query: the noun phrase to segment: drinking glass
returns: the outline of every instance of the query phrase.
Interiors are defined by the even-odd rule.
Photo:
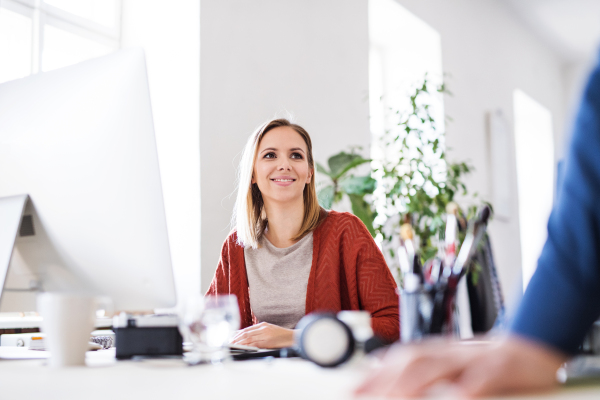
[[[198,296],[192,297],[185,302],[180,321],[180,329],[184,337],[189,337],[192,343],[192,351],[185,356],[187,363],[194,364],[209,362],[214,364],[224,362],[229,356],[229,350],[228,345],[231,339],[240,326],[240,316],[238,303],[235,295],[218,295],[204,297]]]

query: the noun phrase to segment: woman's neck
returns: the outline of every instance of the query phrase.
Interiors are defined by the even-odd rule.
[[[270,242],[276,247],[281,248],[286,248],[297,242],[291,239],[299,233],[304,217],[304,200],[301,198],[292,204],[270,203],[265,203],[265,209],[268,220],[268,228],[265,235]]]

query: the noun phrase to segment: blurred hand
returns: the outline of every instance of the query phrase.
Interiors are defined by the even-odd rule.
[[[277,348],[290,347],[294,344],[293,335],[293,330],[284,328],[264,322],[240,330],[232,340],[231,343],[258,347],[263,348]]]
[[[355,391],[356,395],[395,397],[399,398],[424,396],[435,384],[444,382],[452,384],[460,395],[467,397],[477,397],[493,395],[503,395],[518,392],[529,392],[550,390],[557,385],[556,372],[566,358],[563,354],[520,338],[510,337],[504,340],[483,344],[473,344],[443,341],[439,341],[407,346],[397,345],[391,348],[384,357],[382,365],[367,378]]]

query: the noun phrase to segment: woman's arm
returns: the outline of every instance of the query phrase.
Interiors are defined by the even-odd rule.
[[[362,309],[370,312],[372,317],[372,326],[375,334],[389,342],[395,341],[399,339],[400,324],[399,319],[399,302],[396,290],[396,284],[381,252],[367,229],[356,216],[356,226],[353,230],[351,248],[356,250],[356,271],[360,304]]]
[[[219,261],[216,271],[206,295],[225,295],[232,294],[237,297],[240,312],[241,322],[241,328],[245,328],[252,325],[253,321],[252,312],[250,307],[248,291],[248,283],[245,268],[243,248],[236,243],[237,237],[234,231],[227,238],[223,244]]]
[[[222,246],[221,252],[217,268],[214,275],[208,290],[207,289],[206,295],[230,294],[229,289],[230,285],[229,280],[229,273],[230,269],[229,262],[229,245],[231,234],[225,241]]]
[[[396,292],[396,285],[386,264],[382,257],[380,258],[371,258],[360,261],[357,269],[359,282],[359,292],[362,309],[369,311],[372,317],[372,326],[374,333],[389,342],[393,342],[399,339],[400,324],[399,319],[399,301]]]

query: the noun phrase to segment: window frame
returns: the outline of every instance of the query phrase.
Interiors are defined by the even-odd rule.
[[[32,19],[32,39],[31,58],[32,62],[30,74],[35,74],[42,71],[42,56],[44,48],[44,28],[48,25],[70,33],[115,49],[121,48],[121,25],[123,1],[117,0],[115,26],[111,28],[48,4],[43,0],[0,0],[0,7]]]

